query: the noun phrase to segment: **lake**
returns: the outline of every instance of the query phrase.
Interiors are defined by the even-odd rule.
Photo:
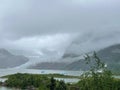
[[[43,70],[29,69],[0,69],[0,77],[3,76],[17,73],[22,73],[37,74],[61,74],[75,76],[79,76],[84,72],[82,71],[73,71],[59,70]],[[67,84],[67,82],[71,83],[75,83],[79,81],[79,79],[75,78],[54,78],[58,80],[64,80]],[[13,89],[12,87],[12,89],[4,87],[0,87],[0,90],[20,90],[18,89]],[[120,76],[113,76],[116,78],[120,78]],[[0,81],[4,81],[7,79],[0,79]]]
[[[18,73],[23,73],[36,74],[61,74],[73,76],[79,76],[84,72],[80,71],[73,71],[59,70],[43,70],[29,69],[0,69],[0,77],[7,75]],[[64,80],[65,82],[74,83],[79,81],[79,79],[73,78],[55,78],[59,80]],[[0,81],[4,82],[6,79],[4,79],[0,78]]]
[[[22,73],[37,74],[61,74],[75,76],[79,76],[84,72],[80,71],[73,71],[59,70],[43,70],[29,69],[18,69],[12,68],[14,69],[0,69],[0,77],[7,75],[18,73]],[[54,78],[58,80],[64,80],[67,84],[67,82],[72,83],[78,82],[79,80],[80,79],[72,78],[73,79],[69,78]],[[18,89],[4,87],[0,87],[0,90],[20,90]],[[0,81],[4,82],[6,79],[0,78]]]
[[[14,69],[0,69],[0,77],[3,76],[17,73],[23,73],[36,74],[61,74],[75,76],[79,76],[84,72],[82,71],[74,71],[60,70],[43,70],[29,69],[16,69],[12,68]]]
[[[19,89],[9,88],[5,87],[1,86],[3,87],[0,86],[0,90],[21,90]]]

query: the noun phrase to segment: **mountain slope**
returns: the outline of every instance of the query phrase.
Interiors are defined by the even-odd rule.
[[[69,52],[65,53],[61,59],[60,58],[59,62],[55,63],[51,62],[53,63],[48,62],[50,63],[45,62],[47,63],[40,63],[34,66],[33,66],[29,68],[40,69],[55,69],[70,70],[87,70],[91,67],[86,64],[84,58],[83,60],[83,55],[82,55],[78,53],[77,54],[72,52],[73,53],[67,53]],[[103,49],[97,52],[97,56],[106,64],[107,64],[108,68],[112,69],[110,70],[117,72],[115,71],[120,71],[120,44],[116,44],[118,45],[114,45]],[[89,64],[92,65],[93,65],[93,63]]]
[[[20,55],[14,55],[9,52],[8,51],[4,49],[0,49],[0,68],[10,68],[18,66],[27,62],[28,60],[28,58],[24,56]]]
[[[103,49],[97,52],[98,57],[105,63],[107,64],[108,68],[109,68],[114,71],[120,71],[120,44],[116,44],[118,45],[114,45]],[[64,69],[71,70],[77,70],[81,69],[84,70],[88,68],[89,67],[85,64],[84,59],[80,59],[80,60],[73,62],[65,67]]]

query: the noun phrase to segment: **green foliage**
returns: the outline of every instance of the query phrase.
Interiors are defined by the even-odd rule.
[[[56,87],[56,90],[68,90],[67,87],[67,86],[64,81],[60,81]]]
[[[7,81],[6,82],[7,86],[10,87],[23,88],[23,89],[29,87],[29,86],[38,87],[43,87],[44,84],[46,88],[47,86],[47,85],[50,81],[50,79],[44,76],[37,75],[27,74],[22,74],[19,73],[9,76]]]
[[[50,88],[50,90],[55,90],[56,86],[56,80],[52,77],[50,81],[51,81],[49,86]]]
[[[111,71],[109,71],[103,62],[101,62],[100,58],[97,56],[95,52],[94,53],[92,57],[91,59],[89,55],[88,54],[85,58],[85,59],[88,65],[90,62],[94,62],[94,64],[89,71],[82,75],[81,82],[80,80],[78,84],[77,84],[80,88],[82,90],[120,90],[120,85],[119,87],[120,83],[120,80],[115,80],[112,76],[112,75]],[[95,61],[92,61],[93,60]]]
[[[48,78],[47,76],[41,75],[30,74],[26,74],[16,73],[18,74],[10,75],[8,76],[8,80],[6,82],[7,86],[10,87],[14,87],[18,88],[27,89],[33,87],[37,89],[38,90],[68,90],[67,87],[67,86],[64,81],[58,81],[53,78],[54,77]]]

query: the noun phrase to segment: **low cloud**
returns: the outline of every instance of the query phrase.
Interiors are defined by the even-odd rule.
[[[89,52],[94,50],[98,50],[113,44],[120,43],[120,39],[119,41],[120,35],[120,1],[116,0],[111,0],[107,1],[103,0],[90,0],[92,1],[84,0],[50,0],[22,0],[18,1],[12,0],[1,0],[0,3],[0,14],[1,12],[0,19],[0,43],[1,41],[0,47],[8,49],[15,53],[23,54],[27,56],[31,56],[48,55],[47,53],[52,52],[56,57],[56,53],[61,56],[63,54],[67,51],[67,52],[82,53]]]

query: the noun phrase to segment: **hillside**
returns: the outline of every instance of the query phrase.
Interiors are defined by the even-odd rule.
[[[66,52],[60,60],[62,61],[57,63],[56,62],[52,63],[54,62],[50,63],[49,61],[49,63],[45,62],[44,63],[40,63],[34,66],[29,67],[31,68],[38,69],[58,69],[62,70],[60,69],[65,70],[86,70],[90,68],[87,64],[86,66],[84,59],[81,58],[84,56],[77,54],[79,53],[75,54],[71,53],[72,54],[68,53],[70,54],[67,53],[66,55]],[[110,46],[106,48],[102,49],[101,50],[97,52],[97,54],[102,61],[106,64],[107,64],[107,65],[111,70],[117,72],[115,71],[120,71],[120,44],[115,45],[111,46]],[[92,62],[91,65],[93,64]]]
[[[108,68],[109,68],[114,71],[120,71],[120,44],[116,44],[118,45],[114,45],[103,49],[97,52],[97,54],[102,61],[107,64]],[[65,67],[65,69],[72,70],[74,70],[85,69],[83,70],[87,69],[86,65],[83,59],[80,59],[80,60],[73,62]]]
[[[0,49],[0,68],[10,68],[18,66],[25,63],[29,60],[27,57],[20,55],[14,55],[10,53],[10,52],[5,49]]]

